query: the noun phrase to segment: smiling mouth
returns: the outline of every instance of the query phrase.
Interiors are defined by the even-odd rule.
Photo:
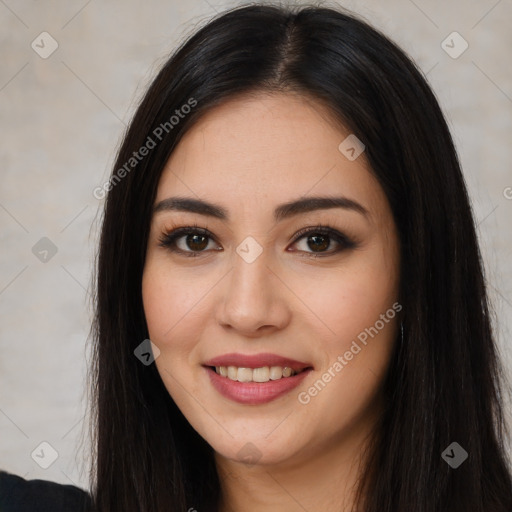
[[[260,383],[265,383],[271,381],[275,381],[292,377],[309,369],[312,367],[308,367],[295,370],[289,367],[275,366],[265,366],[257,368],[253,368],[230,366],[210,366],[209,368],[216,372],[219,375],[233,381],[251,383],[251,382]]]

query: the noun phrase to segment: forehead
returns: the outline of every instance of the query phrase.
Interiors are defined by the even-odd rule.
[[[331,113],[320,103],[309,97],[281,93],[244,96],[229,100],[205,113],[183,137],[169,159],[160,178],[156,202],[172,195],[192,195],[202,198],[219,198],[234,207],[259,209],[271,203],[279,203],[306,195],[344,195],[377,205],[382,198],[382,192],[363,155],[350,162],[337,147],[351,133],[334,120]]]

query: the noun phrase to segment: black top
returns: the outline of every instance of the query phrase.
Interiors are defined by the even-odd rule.
[[[26,480],[18,476],[0,470],[0,512],[88,512],[92,510],[90,495],[85,491],[73,485],[64,485],[49,481],[36,479],[32,480]]]

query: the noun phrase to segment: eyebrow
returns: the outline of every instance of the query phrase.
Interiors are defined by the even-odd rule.
[[[365,217],[369,217],[369,211],[359,203],[349,198],[340,196],[336,197],[324,197],[314,196],[300,199],[282,204],[275,208],[274,213],[274,217],[275,221],[280,221],[296,215],[323,209],[341,208],[359,213]],[[158,202],[153,209],[153,213],[164,211],[178,211],[189,212],[209,216],[223,220],[229,220],[229,215],[226,209],[219,205],[202,200],[186,197],[171,197]]]

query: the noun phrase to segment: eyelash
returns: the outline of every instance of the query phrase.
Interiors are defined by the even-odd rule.
[[[326,235],[339,244],[341,247],[333,251],[321,253],[309,253],[301,250],[301,257],[310,257],[314,258],[332,256],[342,252],[343,250],[357,247],[357,243],[344,234],[329,226],[321,224],[314,227],[305,228],[301,230],[296,234],[292,243],[294,244],[307,235],[314,234]],[[186,235],[191,234],[199,234],[215,241],[215,238],[209,230],[199,227],[196,223],[192,226],[182,227],[176,228],[169,232],[163,232],[159,239],[159,246],[163,247],[174,253],[178,253],[188,257],[197,257],[202,255],[205,251],[184,251],[176,247],[176,241]]]

